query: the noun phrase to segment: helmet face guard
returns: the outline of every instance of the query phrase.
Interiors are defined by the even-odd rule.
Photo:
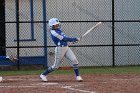
[[[55,25],[59,25],[60,23],[58,19],[57,18],[53,18],[49,20],[49,26],[51,30]]]

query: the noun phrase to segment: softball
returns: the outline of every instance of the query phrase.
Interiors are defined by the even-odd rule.
[[[0,82],[4,81],[3,80],[3,79],[0,75]]]

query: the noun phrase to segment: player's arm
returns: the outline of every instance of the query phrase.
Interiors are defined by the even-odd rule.
[[[65,35],[64,34],[60,35],[58,33],[57,34],[55,30],[53,30],[52,29],[51,34],[61,40],[66,41],[73,42],[78,41],[78,38],[72,38]]]
[[[80,40],[80,38],[74,38],[67,36],[63,33],[62,34],[64,38],[63,39],[64,41],[75,42]]]
[[[73,38],[66,36],[64,36],[63,39],[65,41],[74,42],[78,41],[78,38]]]
[[[57,34],[55,30],[51,30],[51,34],[57,38],[61,40],[64,38],[61,34],[60,36],[58,33]]]

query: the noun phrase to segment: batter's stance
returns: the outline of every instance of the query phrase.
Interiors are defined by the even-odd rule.
[[[72,38],[65,35],[60,28],[60,23],[58,19],[57,18],[53,18],[49,20],[49,24],[51,37],[53,41],[56,46],[55,51],[55,59],[54,64],[50,67],[43,73],[40,76],[40,77],[42,80],[43,81],[48,81],[47,77],[46,76],[46,75],[55,70],[58,69],[62,59],[64,56],[69,59],[72,63],[72,68],[73,66],[76,75],[76,79],[77,81],[81,81],[83,80],[79,74],[78,63],[78,61],[75,55],[72,50],[68,47],[68,42],[75,42],[80,40],[80,38]]]

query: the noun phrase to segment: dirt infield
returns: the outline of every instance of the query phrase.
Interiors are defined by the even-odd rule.
[[[38,75],[29,75],[23,76],[25,75],[19,76],[3,76],[4,79],[3,82],[0,82],[0,93],[140,93],[140,75],[131,74],[129,75],[130,74],[123,75],[125,74],[120,75],[116,74],[115,75],[109,74],[104,74],[98,75],[100,74],[86,75],[82,75],[82,76],[84,80],[83,82],[76,82],[74,75],[48,75],[49,82],[43,82],[39,79]]]

